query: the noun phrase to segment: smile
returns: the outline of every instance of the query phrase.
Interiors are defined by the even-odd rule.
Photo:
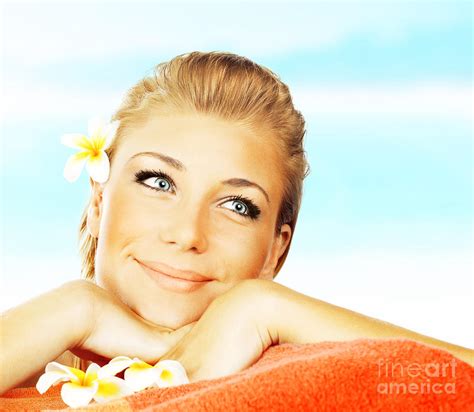
[[[171,291],[181,293],[186,293],[194,291],[212,282],[212,279],[200,280],[191,280],[173,276],[164,273],[156,270],[139,261],[135,259],[139,264],[146,274],[162,288]]]

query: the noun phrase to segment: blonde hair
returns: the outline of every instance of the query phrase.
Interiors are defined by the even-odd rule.
[[[110,120],[119,120],[120,124],[113,144],[107,151],[111,164],[118,145],[127,130],[142,124],[155,113],[171,111],[200,113],[207,114],[248,127],[255,131],[264,131],[265,139],[269,135],[282,155],[282,164],[284,188],[274,234],[279,233],[283,224],[289,224],[292,230],[290,241],[275,270],[274,277],[278,274],[287,257],[295,229],[302,198],[303,182],[310,170],[303,147],[303,139],[306,132],[304,119],[301,113],[294,107],[288,86],[274,73],[267,68],[257,64],[245,57],[225,52],[199,52],[195,51],[177,56],[169,61],[158,64],[151,75],[145,77],[129,89],[119,108]],[[87,214],[91,199],[89,199],[81,218],[79,229],[79,240],[82,265],[82,278],[95,280],[95,257],[97,246],[97,239],[89,234],[87,227]]]

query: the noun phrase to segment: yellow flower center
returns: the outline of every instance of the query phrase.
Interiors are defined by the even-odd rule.
[[[99,157],[107,139],[103,136],[95,135],[89,138],[83,137],[79,145],[83,148],[83,153],[87,153],[87,154],[91,159],[95,159]]]
[[[164,380],[164,381],[171,382],[173,375],[170,371],[165,369],[166,370],[163,370],[160,376],[160,378]]]
[[[99,386],[97,391],[97,395],[103,397],[107,397],[114,396],[118,394],[119,394],[119,388],[117,384],[102,380],[100,381],[99,382]]]

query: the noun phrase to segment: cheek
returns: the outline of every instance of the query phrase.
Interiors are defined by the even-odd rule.
[[[137,271],[136,265],[132,257],[137,258],[137,251],[141,251],[145,239],[149,245],[151,240],[150,234],[156,233],[156,228],[149,224],[154,222],[153,217],[136,199],[132,194],[124,190],[112,193],[105,204],[100,227],[98,246],[95,264],[96,283],[100,286],[116,295],[123,302],[133,308],[133,301],[129,301],[130,297],[139,292],[142,285],[134,281]]]
[[[269,251],[269,240],[265,233],[259,231],[249,235],[248,233],[240,237],[227,237],[220,242],[221,247],[218,253],[226,264],[226,273],[234,280],[257,278],[266,261]]]
[[[111,196],[108,203],[108,207],[104,214],[101,224],[101,234],[106,240],[109,245],[122,246],[128,243],[133,239],[139,236],[140,233],[147,228],[150,229],[150,217],[140,206],[139,202],[133,201],[133,197],[126,190],[118,191]]]
[[[113,193],[105,200],[100,225],[97,254],[96,257],[96,273],[97,277],[105,273],[111,273],[115,272],[115,268],[120,267],[123,263],[123,259],[127,254],[129,245],[133,244],[135,240],[141,237],[144,229],[149,227],[148,220],[146,214],[139,210],[136,202],[131,202],[126,200],[131,198],[126,194],[118,191]]]

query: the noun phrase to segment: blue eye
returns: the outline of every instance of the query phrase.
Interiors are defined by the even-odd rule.
[[[163,178],[154,178],[154,183],[157,184],[159,189],[165,191],[169,191],[167,190],[171,188],[171,185],[167,179]],[[147,179],[149,180],[153,180],[153,178],[151,179]]]
[[[135,181],[140,184],[152,190],[160,192],[173,192],[176,186],[172,178],[161,170],[141,170],[135,174]],[[261,212],[259,207],[251,200],[241,195],[236,196],[231,196],[224,204],[231,202],[231,208],[224,207],[239,215],[253,220],[257,219]],[[145,182],[150,181],[150,184]]]
[[[135,174],[136,181],[154,190],[159,191],[168,192],[174,185],[173,180],[165,173],[161,171],[147,170],[141,170]],[[146,183],[146,181],[150,181],[150,184]]]
[[[248,215],[248,207],[244,202],[237,200],[232,200],[232,205],[234,208],[230,210],[233,210],[240,214],[244,215]]]
[[[226,203],[231,201],[234,208],[230,209],[231,210],[244,217],[249,218],[253,220],[257,219],[261,212],[259,207],[251,200],[241,195],[236,196],[232,196]]]

